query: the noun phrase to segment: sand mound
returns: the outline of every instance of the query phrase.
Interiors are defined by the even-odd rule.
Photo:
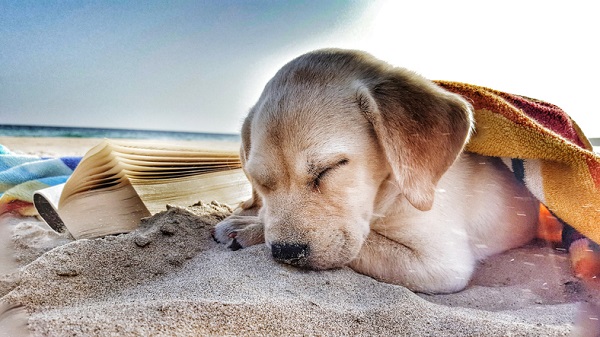
[[[52,237],[44,223],[28,221],[28,225],[12,224],[15,249],[20,256],[21,270],[0,277],[0,295],[5,307],[22,306],[29,314],[28,326],[33,336],[98,335],[159,336],[220,335],[359,335],[466,336],[566,336],[571,331],[579,305],[589,294],[577,287],[577,281],[570,277],[565,257],[548,248],[534,245],[492,258],[483,264],[468,289],[460,293],[447,295],[417,295],[399,286],[381,283],[347,268],[320,272],[301,270],[274,262],[266,246],[260,245],[233,252],[214,242],[208,229],[229,213],[229,208],[213,203],[184,208],[171,208],[144,221],[141,228],[132,233],[98,239],[72,241],[60,236]]]

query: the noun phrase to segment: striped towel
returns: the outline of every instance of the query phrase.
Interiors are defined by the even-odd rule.
[[[500,157],[515,174],[554,216],[558,217],[565,226],[563,230],[563,242],[566,248],[583,236],[587,237],[597,244],[589,243],[596,251],[600,242],[600,157],[594,153],[593,147],[577,125],[563,110],[556,106],[542,101],[478,86],[456,82],[438,81],[436,83],[447,90],[461,95],[473,105],[475,115],[476,131],[467,146],[468,151],[488,156]]]
[[[0,215],[9,212],[16,212],[20,214],[29,216],[37,214],[33,206],[33,193],[37,190],[64,183],[71,174],[80,161],[82,157],[71,157],[49,158],[17,154],[12,152],[4,146],[0,145]]]

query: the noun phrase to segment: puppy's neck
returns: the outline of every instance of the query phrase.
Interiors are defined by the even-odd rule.
[[[373,211],[372,222],[377,220],[386,216],[398,202],[399,198],[403,198],[400,188],[394,178],[391,172],[383,181],[380,185],[378,193],[376,197]]]

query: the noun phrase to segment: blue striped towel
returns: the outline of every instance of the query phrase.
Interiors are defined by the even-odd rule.
[[[52,158],[18,154],[12,152],[4,146],[0,145],[0,214],[15,211],[23,215],[35,215],[36,213],[32,205],[33,201],[33,193],[38,190],[66,182],[66,181],[80,161],[82,157],[66,157]]]

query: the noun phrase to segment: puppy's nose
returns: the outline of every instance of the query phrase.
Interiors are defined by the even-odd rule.
[[[298,266],[302,266],[306,264],[309,253],[309,246],[304,244],[273,243],[271,246],[272,257],[277,261],[286,263]]]

